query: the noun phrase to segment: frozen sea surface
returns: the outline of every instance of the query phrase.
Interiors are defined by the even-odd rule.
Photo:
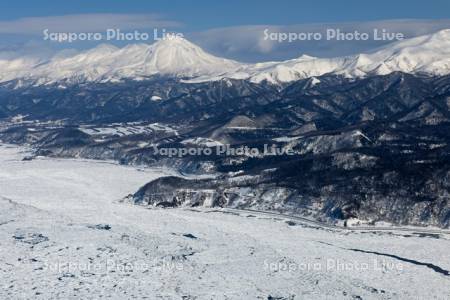
[[[23,162],[23,148],[0,145],[0,299],[268,299],[448,299],[450,292],[450,237],[446,235],[423,235],[401,232],[353,232],[310,227],[281,218],[248,213],[209,209],[146,209],[117,201],[151,180],[167,174],[165,170],[137,169],[112,163],[85,160],[41,159]]]

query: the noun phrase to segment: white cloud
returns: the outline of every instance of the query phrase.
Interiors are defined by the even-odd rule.
[[[13,20],[4,21],[0,21],[0,34],[20,34],[31,35],[42,34],[43,29],[48,29],[52,32],[96,32],[103,31],[109,28],[119,28],[122,30],[129,30],[149,28],[167,27],[168,28],[181,26],[179,22],[168,20],[157,14],[74,14],[72,15],[38,17],[30,17]]]
[[[303,54],[322,57],[331,57],[348,55],[356,53],[366,52],[389,43],[388,41],[375,41],[371,39],[367,41],[329,41],[325,40],[315,41],[278,42],[264,39],[264,30],[268,28],[270,32],[323,32],[328,28],[338,28],[345,32],[352,32],[356,30],[363,32],[373,32],[373,28],[385,29],[391,32],[401,32],[408,38],[435,32],[441,29],[450,28],[450,20],[429,20],[403,19],[401,20],[388,20],[361,22],[337,23],[325,23],[303,24],[285,26],[259,25],[218,28],[192,34],[188,36],[194,42],[215,54],[243,61],[255,62],[256,61],[279,60],[299,57]]]
[[[314,41],[278,42],[264,39],[264,30],[268,29],[272,32],[323,32],[328,28],[339,28],[347,33],[356,30],[363,32],[371,31],[375,28],[388,30],[392,32],[402,32],[407,38],[435,32],[441,29],[450,28],[450,19],[436,20],[403,19],[401,20],[385,20],[361,22],[335,23],[323,23],[288,25],[252,25],[218,28],[189,33],[183,32],[188,39],[210,52],[216,55],[245,62],[256,62],[274,60],[284,60],[298,57],[304,54],[321,57],[334,57],[366,52],[389,43],[371,40],[365,41]],[[57,50],[68,47],[74,47],[78,49],[85,49],[95,46],[96,42],[80,42],[76,44],[52,44],[42,39],[43,30],[48,29],[52,32],[100,32],[110,28],[118,28],[123,31],[140,30],[148,32],[155,28],[165,28],[169,30],[184,28],[179,22],[168,20],[157,14],[82,14],[77,15],[25,18],[9,21],[0,21],[0,35],[5,36],[0,42],[0,52],[7,52],[8,56],[35,53],[37,56],[38,46],[43,49],[47,56]],[[18,42],[12,42],[12,37],[23,37]],[[30,39],[34,39],[34,43],[30,45]],[[123,47],[124,43],[116,45]]]

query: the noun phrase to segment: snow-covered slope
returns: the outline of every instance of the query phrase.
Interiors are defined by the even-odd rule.
[[[240,64],[234,61],[216,57],[205,52],[197,46],[182,38],[160,40],[152,45],[144,44],[134,44],[121,48],[103,44],[70,57],[58,55],[45,62],[37,60],[26,59],[0,60],[0,82],[16,79],[23,79],[32,81],[38,84],[54,83],[60,81],[78,82],[83,81],[115,81],[126,78],[138,80],[154,75],[167,75],[179,77],[217,76],[225,72],[237,69]]]
[[[441,75],[450,74],[450,29],[446,29],[430,35],[426,35],[393,43],[369,53],[337,58],[317,58],[303,55],[299,58],[283,62],[263,63],[250,66],[244,71],[239,73],[229,74],[229,77],[236,78],[249,78],[256,83],[265,80],[271,82],[288,82],[310,77],[323,75],[328,73],[344,75],[348,77],[362,77],[373,74],[376,75],[383,75],[398,71],[415,74]]]
[[[189,82],[215,81],[223,78],[244,79],[259,82],[266,80],[273,83],[286,82],[332,73],[352,77],[362,77],[373,74],[382,75],[397,71],[416,74],[443,75],[450,73],[450,28],[430,35],[426,35],[393,43],[369,53],[337,58],[318,58],[304,55],[296,59],[279,62],[269,62],[253,64],[245,64],[211,55],[205,52],[201,48],[182,38],[175,38],[159,41],[151,45],[143,44],[135,44],[120,48],[108,45],[104,45],[70,56],[57,55],[46,61],[34,58],[0,59],[0,83],[16,79],[24,79],[39,85],[61,81],[75,82],[86,81],[114,82],[125,78],[139,80],[155,75],[166,75],[184,78]]]

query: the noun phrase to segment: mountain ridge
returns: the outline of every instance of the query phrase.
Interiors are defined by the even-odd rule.
[[[371,52],[335,58],[320,58],[303,55],[298,58],[285,61],[249,64],[215,56],[206,52],[201,48],[183,38],[175,37],[159,41],[153,44],[131,44],[121,48],[106,44],[101,44],[94,48],[70,56],[58,54],[47,60],[28,57],[0,60],[0,83],[16,80],[30,82],[35,85],[43,85],[58,82],[74,83],[85,82],[117,82],[125,79],[140,80],[157,75],[176,77],[188,83],[215,81],[225,78],[243,80],[259,83],[264,81],[274,84],[284,83],[330,74],[340,75],[350,78],[358,78],[373,75],[386,75],[397,71],[411,74],[442,75],[450,74],[450,28],[435,33],[395,42]]]
[[[395,224],[431,225],[448,228],[450,221],[450,76],[428,77],[400,73],[355,79],[332,75],[300,80],[287,85],[279,86],[242,80],[226,80],[193,84],[165,78],[115,83],[87,83],[59,89],[54,86],[32,87],[20,89],[0,89],[3,100],[0,104],[0,139],[6,143],[28,144],[36,150],[33,155],[42,156],[114,160],[123,164],[174,168],[182,174],[209,175],[196,181],[195,186],[183,184],[182,179],[152,183],[132,197],[135,203],[182,205],[197,205],[197,202],[183,202],[187,193],[201,195],[213,189],[217,206],[236,206],[300,214],[331,221],[355,218],[368,221],[386,221]],[[245,146],[262,150],[267,146],[275,145],[277,149],[293,149],[296,155],[274,155],[249,156],[245,154],[197,155],[170,157],[154,149],[196,149],[213,148],[224,144],[233,149]],[[157,202],[152,202],[152,194],[165,193],[173,190]],[[210,174],[220,174],[217,180],[207,179]],[[155,95],[162,99],[152,100]]]

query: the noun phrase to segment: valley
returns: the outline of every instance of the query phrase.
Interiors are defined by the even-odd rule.
[[[38,158],[31,161],[21,160],[30,153],[26,149],[2,144],[0,148],[1,169],[0,174],[0,258],[0,298],[69,299],[79,298],[94,299],[101,297],[152,298],[218,299],[269,298],[290,299],[305,297],[318,300],[327,297],[377,299],[437,297],[448,294],[450,262],[446,253],[450,238],[449,234],[425,235],[392,230],[384,232],[352,231],[314,226],[282,217],[250,212],[203,208],[149,209],[117,201],[151,179],[172,174],[170,170],[152,169],[141,170],[111,162],[75,159]]]

